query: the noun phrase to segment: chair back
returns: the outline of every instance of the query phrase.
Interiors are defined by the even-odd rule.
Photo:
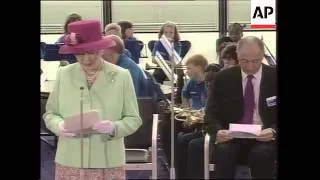
[[[148,42],[148,48],[151,53],[152,53],[156,40],[152,40]]]
[[[141,56],[141,51],[143,47],[143,43],[142,41],[134,40],[125,40],[124,43],[126,49],[131,53],[133,61],[134,61],[138,64],[139,64],[140,54]]]
[[[64,54],[66,55],[62,55],[64,60],[68,61],[70,65],[71,64],[78,62],[77,61],[76,57],[72,54]]]
[[[136,132],[124,138],[125,146],[127,148],[131,148],[146,149],[150,147],[152,142],[151,140],[152,132],[153,118],[153,114],[157,114],[157,102],[152,98],[154,97],[140,97],[136,100],[138,100],[139,110],[142,121],[143,122]]]
[[[40,42],[40,59],[43,59],[44,57],[44,49],[46,45],[46,43],[42,42]]]
[[[182,40],[184,41],[180,41],[181,45],[181,55],[180,53],[181,58],[184,58],[191,48],[191,42],[186,40]]]
[[[264,56],[270,67],[271,66],[276,66],[276,63],[272,57],[266,54]]]
[[[46,44],[44,48],[43,60],[46,61],[61,61],[63,59],[63,55],[62,55],[58,53],[59,51],[60,46],[56,44]]]
[[[64,60],[69,62],[69,64],[71,64],[77,62],[76,57],[72,54],[59,54],[59,52],[60,46],[63,44],[47,44],[44,46],[43,57],[44,61],[60,61]]]

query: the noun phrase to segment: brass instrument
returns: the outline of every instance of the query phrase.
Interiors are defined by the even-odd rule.
[[[160,69],[162,68],[158,65],[154,66],[155,65],[151,65],[147,63],[145,69],[147,70],[156,69]],[[179,69],[186,70],[187,69],[185,65],[180,64],[180,65],[175,66],[174,70],[175,69]]]
[[[175,119],[179,121],[183,121],[183,126],[189,128],[187,127],[192,127],[199,124],[203,124],[204,118],[204,113],[200,110],[192,110],[188,108],[176,108],[175,106],[174,110],[176,114],[175,117]]]

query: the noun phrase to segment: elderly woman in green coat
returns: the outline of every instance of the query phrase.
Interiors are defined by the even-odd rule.
[[[65,43],[60,50],[60,54],[74,54],[78,62],[61,68],[58,72],[54,87],[48,99],[44,118],[47,128],[59,137],[57,148],[55,161],[56,165],[55,180],[70,180],[68,179],[91,180],[125,179],[125,156],[124,137],[133,133],[141,126],[142,122],[139,113],[137,101],[131,77],[129,71],[107,62],[103,60],[101,56],[104,50],[109,48],[114,47],[115,43],[110,39],[102,39],[101,26],[99,21],[91,20],[83,20],[69,24],[68,29],[68,34],[65,38]],[[101,120],[92,125],[90,133],[80,138],[78,134],[73,132],[68,131],[65,125],[68,117],[80,114],[80,102],[81,98],[83,112],[88,112],[92,110],[98,110]]]

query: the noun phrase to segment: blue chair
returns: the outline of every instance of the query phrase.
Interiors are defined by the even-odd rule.
[[[142,48],[143,48],[143,43],[142,41],[134,40],[125,40],[124,43],[126,49],[131,53],[133,61],[134,61],[138,64],[139,64],[139,60]]]
[[[270,67],[271,66],[275,67],[276,65],[276,63],[275,60],[272,58],[273,57],[266,54],[264,56]]]
[[[63,60],[63,55],[62,55],[58,53],[59,51],[60,46],[56,44],[46,44],[46,46],[44,48],[43,60],[46,61],[59,61]]]
[[[70,65],[71,64],[77,62],[77,61],[74,55],[70,54],[59,54],[59,51],[61,44],[46,44],[45,48],[44,49],[44,58],[43,56],[44,61],[68,61]]]
[[[63,54],[62,56],[64,60],[68,61],[69,64],[76,63],[77,61],[76,57],[72,54]],[[64,43],[55,43],[60,46],[64,45]]]
[[[44,57],[44,49],[46,45],[46,43],[42,42],[40,42],[40,59],[43,59]]]
[[[148,48],[151,53],[152,53],[156,40],[152,40],[148,42]]]
[[[77,62],[77,61],[76,57],[72,54],[65,54],[64,56],[63,54],[63,59],[64,59],[70,63],[68,64],[72,64]]]
[[[180,41],[181,45],[181,55],[180,53],[181,58],[184,58],[191,48],[191,42],[186,40],[182,40],[184,41]]]

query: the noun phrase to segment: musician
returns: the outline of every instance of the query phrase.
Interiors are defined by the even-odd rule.
[[[219,64],[222,68],[224,66],[223,62],[221,58],[221,52],[224,48],[225,47],[229,44],[233,42],[231,38],[229,37],[222,37],[218,39],[217,38],[216,45],[216,49],[217,59],[219,63]]]
[[[131,58],[124,54],[124,45],[123,41],[119,36],[113,35],[109,35],[104,38],[108,39],[112,39],[115,43],[115,46],[111,48],[106,49],[104,52],[102,56],[105,60],[113,64],[115,64],[125,69],[128,69],[131,74],[136,94],[138,97],[143,96],[147,81],[142,69],[134,62]]]
[[[184,87],[182,91],[182,98],[183,104],[187,107],[192,109],[199,110],[205,107],[205,105],[207,97],[205,84],[204,79],[205,81],[205,69],[208,64],[208,62],[206,58],[200,54],[196,54],[187,59],[186,63],[187,69],[187,75],[188,75],[190,79],[188,82]]]
[[[229,25],[228,30],[229,37],[230,37],[232,41],[237,43],[243,36],[243,27],[238,23],[233,23]]]
[[[143,46],[143,42],[138,40],[137,38],[133,36],[134,31],[132,22],[128,21],[121,21],[117,23],[121,28],[121,38],[123,39],[125,46],[126,50],[127,48],[129,52],[130,51],[131,56],[130,57],[135,63],[139,64],[141,55],[141,51]]]
[[[139,113],[137,101],[129,71],[105,61],[101,57],[104,50],[114,47],[115,43],[110,39],[102,39],[101,34],[101,26],[99,21],[91,20],[83,20],[69,24],[65,44],[60,48],[59,53],[64,54],[75,54],[78,62],[61,68],[58,72],[54,87],[48,99],[46,106],[46,111],[43,118],[48,129],[59,137],[57,148],[55,161],[56,165],[55,172],[55,180],[66,180],[73,179],[90,180],[125,179],[125,156],[124,137],[133,133],[141,126],[142,122]],[[92,127],[93,133],[87,134],[83,139],[83,144],[81,144],[81,139],[77,134],[69,132],[64,128],[64,118],[80,113],[80,100],[81,96],[80,87],[84,87],[83,94],[83,112],[89,111],[93,109],[99,110],[100,115],[104,120],[96,124]],[[81,147],[83,147],[83,157],[81,157]]]
[[[115,35],[121,38],[122,36],[121,31],[121,27],[116,23],[109,23],[111,24],[107,24],[105,27],[105,30],[104,31],[106,36],[111,35]],[[132,59],[132,55],[130,51],[126,49],[124,49],[124,54],[126,55]]]
[[[204,73],[205,71],[205,82],[207,97],[209,97],[213,87],[213,82],[217,73],[222,69],[220,65],[219,64],[211,63],[210,65],[209,63],[205,70]]]
[[[128,21],[119,21],[118,24],[121,28],[121,36],[123,40],[136,40],[136,39],[133,35],[134,31],[133,30],[133,26],[132,22]]]
[[[75,13],[71,13],[71,14],[67,16],[64,26],[64,34],[60,37],[59,38],[55,43],[56,44],[62,44],[64,43],[64,39],[65,37],[68,33],[67,28],[70,23],[82,20],[82,18],[79,14]]]
[[[162,44],[163,40],[162,36],[165,36],[172,44],[176,53],[180,56],[181,50],[181,46],[179,33],[176,24],[169,22],[165,22],[162,26],[158,35],[158,39],[155,43],[152,53],[153,59],[156,54],[157,50],[164,59],[168,62],[172,59],[166,49],[164,44]],[[159,123],[159,128],[160,140],[163,145],[163,149],[168,162],[170,163],[171,159],[171,119],[165,119]],[[177,71],[178,75],[178,88],[175,99],[175,104],[181,104],[181,94],[183,86],[183,73],[182,69]],[[162,69],[156,69],[153,75],[156,81],[161,84],[166,80],[166,76]],[[181,123],[175,121],[174,130],[174,137],[176,142],[177,138],[176,133],[181,131],[182,129]],[[176,147],[177,143],[175,144],[175,152],[178,153],[178,148]],[[167,63],[170,64],[172,63]]]
[[[224,65],[222,69],[226,69],[234,66],[239,64],[239,63],[236,50],[237,48],[237,44],[235,43],[231,43],[224,47],[224,48],[221,53],[221,58]]]
[[[158,35],[159,40],[155,42],[152,54],[153,60],[155,56],[157,51],[160,53],[164,60],[165,60],[170,64],[171,64],[170,59],[171,61],[170,53],[166,50],[165,46],[161,40],[162,36],[165,36],[173,46],[174,50],[177,54],[177,55],[181,57],[181,48],[180,37],[179,32],[176,25],[172,22],[165,22],[167,23],[163,24]],[[183,77],[184,75],[183,70],[179,69],[178,69],[174,71],[176,72],[178,76],[177,83],[177,89],[176,98],[175,100],[177,104],[181,104],[181,93],[184,83]],[[167,78],[165,74],[162,69],[156,69],[153,74],[153,75],[158,83],[163,84],[163,83]]]
[[[277,132],[277,82],[276,69],[262,64],[262,60],[264,55],[264,47],[263,43],[259,38],[252,36],[242,38],[238,43],[237,51],[239,62],[239,66],[232,67],[220,72],[216,77],[212,94],[209,98],[205,115],[205,121],[209,123],[208,132],[212,138],[212,143],[216,143],[215,148],[213,153],[215,165],[215,178],[220,179],[233,179],[235,174],[236,166],[239,162],[239,157],[243,157],[250,168],[253,179],[273,179],[272,173],[276,156],[276,149],[275,136]],[[237,139],[230,137],[228,129],[230,123],[257,124],[264,126],[259,137],[255,139]]]
[[[116,23],[109,23],[111,24],[107,24],[105,27],[104,31],[106,36],[109,35],[115,35],[120,37],[121,38],[122,36],[121,31],[121,27]]]
[[[204,139],[203,132],[199,131],[195,131],[197,132],[181,133],[178,134],[179,152],[177,156],[177,165],[178,163],[177,173],[179,176],[179,178],[195,178],[202,177],[203,173],[203,147]],[[216,75],[221,69],[220,65],[214,64],[209,64],[205,70],[205,80],[207,95],[209,95],[212,90],[214,80]]]

